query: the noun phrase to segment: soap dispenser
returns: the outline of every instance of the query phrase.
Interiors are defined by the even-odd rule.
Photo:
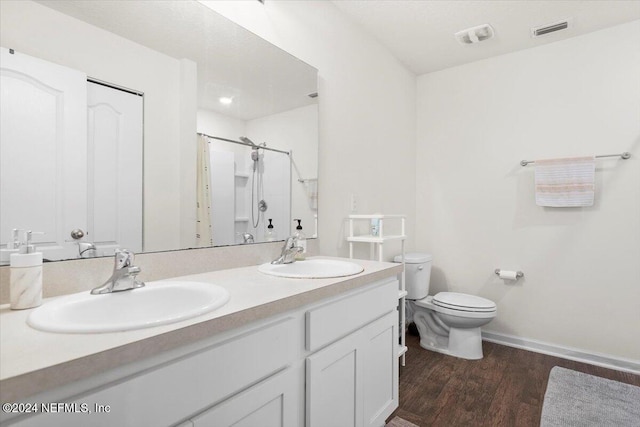
[[[19,248],[20,244],[19,237],[19,232],[24,230],[17,229],[13,228],[12,231],[12,237],[11,241],[7,243],[7,247],[0,250],[0,265],[9,265],[10,261],[10,255],[19,253]]]
[[[295,259],[298,260],[304,260],[306,257],[307,245],[307,241],[301,225],[301,219],[293,219],[299,223],[296,227],[296,231],[293,235],[296,240],[297,246],[302,248],[302,251],[296,254]]]
[[[267,225],[267,230],[265,234],[265,239],[268,243],[269,242],[275,241],[277,236],[272,223],[272,219],[268,219],[269,223],[268,227]]]
[[[25,231],[25,240],[20,244],[19,253],[10,254],[10,308],[15,310],[32,308],[41,305],[42,301],[42,269],[43,257],[41,252],[36,252],[35,247],[31,242],[33,231]]]

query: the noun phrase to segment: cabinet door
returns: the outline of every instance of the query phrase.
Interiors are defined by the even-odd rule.
[[[310,356],[306,360],[306,427],[338,427],[383,426],[386,418],[398,407],[398,373],[397,340],[398,317],[396,311],[392,311],[355,332]]]
[[[370,324],[362,330],[363,342],[362,358],[363,364],[362,380],[363,384],[363,396],[364,426],[383,426],[387,417],[398,407],[398,360],[397,353],[398,313],[394,311]]]
[[[294,373],[293,369],[288,369],[276,375],[208,410],[191,419],[194,427],[225,427],[229,426],[238,427],[295,427],[297,416],[298,400]]]
[[[311,356],[306,359],[306,427],[353,427],[362,425],[362,413],[361,404],[362,388],[361,374],[362,366],[360,350],[361,346],[359,331],[348,336]]]

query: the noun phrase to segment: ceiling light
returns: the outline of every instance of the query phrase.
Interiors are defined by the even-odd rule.
[[[229,97],[220,97],[219,100],[220,103],[224,105],[229,105],[233,102],[233,98]]]

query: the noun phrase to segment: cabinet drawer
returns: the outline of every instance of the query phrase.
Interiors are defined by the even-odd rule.
[[[90,424],[95,427],[104,426],[165,426],[174,425],[176,421],[183,420],[276,373],[291,365],[293,356],[296,352],[297,322],[289,317],[279,321],[256,328],[187,356],[147,370],[138,375],[78,397],[73,403],[88,405],[90,410],[96,405],[109,405],[110,413],[91,413]],[[82,416],[76,413],[49,413],[30,417],[17,424],[21,426],[77,426],[87,422]]]
[[[398,303],[398,281],[394,279],[386,279],[368,287],[362,291],[312,309],[306,312],[306,350],[314,351],[356,330],[396,308]]]

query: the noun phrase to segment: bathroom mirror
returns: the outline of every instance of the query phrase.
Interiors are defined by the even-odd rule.
[[[281,240],[291,234],[294,218],[301,218],[307,237],[316,237],[318,125],[317,94],[317,70],[232,22],[197,1],[55,1],[3,0],[0,4],[0,39],[3,50],[2,79],[3,110],[17,111],[25,125],[2,134],[3,163],[18,165],[11,180],[3,175],[1,243],[5,249],[14,227],[46,232],[33,238],[48,260],[111,255],[116,247],[131,246],[136,253]],[[50,76],[67,80],[80,80],[89,88],[69,89],[78,100],[88,96],[84,111],[89,120],[70,131],[67,108],[72,97],[49,81]],[[21,74],[21,84],[42,89],[51,100],[50,111],[43,115],[43,103],[35,96],[5,94],[5,82]],[[12,60],[38,62],[41,78],[6,69]],[[113,96],[125,96],[134,107],[121,107],[111,101]],[[125,129],[131,129],[133,143],[120,141]],[[46,136],[36,119],[55,130]],[[70,148],[71,135],[76,137],[79,149]],[[71,238],[73,231],[82,230],[81,237]],[[12,117],[3,119],[3,123],[17,123]],[[21,179],[20,169],[32,171]],[[106,92],[94,99],[93,91]],[[13,139],[23,141],[17,150]]]

